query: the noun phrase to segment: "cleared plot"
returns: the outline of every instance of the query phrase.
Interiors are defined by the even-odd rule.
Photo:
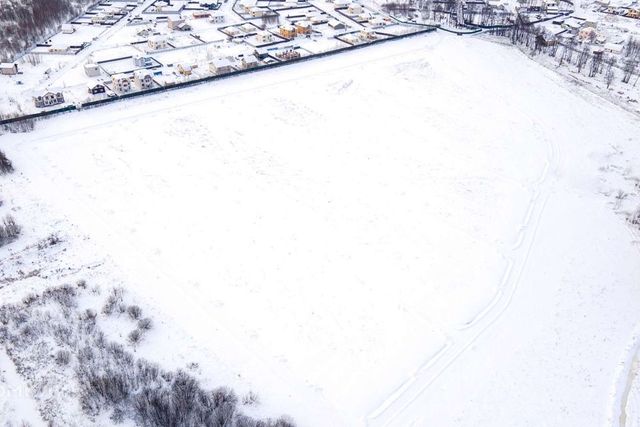
[[[571,95],[514,51],[480,41],[430,36],[232,79],[47,121],[36,133],[4,140],[19,169],[32,179],[25,191],[74,223],[129,276],[138,293],[163,309],[226,366],[235,366],[276,407],[309,425],[358,425],[449,340],[457,340],[460,327],[476,317],[495,297],[539,186],[539,180],[552,158],[552,139],[575,141],[567,110],[559,117],[542,106],[559,105]],[[432,405],[464,406],[466,399],[438,401],[438,390],[429,396]],[[486,384],[493,373],[480,368],[468,376],[477,384]],[[559,282],[553,271],[537,284],[543,289],[554,289]],[[545,306],[549,301],[527,294],[522,304]],[[438,410],[423,414],[418,407],[407,415],[407,426],[413,413],[438,421]],[[580,333],[572,324],[561,330]],[[599,392],[608,378],[598,378]],[[488,340],[498,349],[506,343]],[[452,388],[460,396],[465,390]]]

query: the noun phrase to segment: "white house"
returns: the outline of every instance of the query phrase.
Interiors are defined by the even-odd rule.
[[[150,37],[147,42],[148,46],[151,50],[158,50],[167,48],[167,42],[165,38],[161,36],[157,35]]]
[[[242,69],[243,68],[245,69],[257,67],[259,63],[258,59],[253,55],[246,55],[241,58]]]
[[[54,93],[52,92],[48,92],[43,95],[34,98],[34,103],[37,108],[43,108],[64,103],[64,95],[60,92]]]
[[[345,24],[337,20],[333,19],[328,22],[329,27],[330,27],[335,30],[340,30],[345,29]]]
[[[363,7],[359,4],[355,3],[351,3],[347,8],[347,12],[350,14],[357,15],[362,13],[363,11]]]
[[[70,24],[63,24],[61,27],[61,29],[62,33],[67,34],[72,34],[75,32],[75,28]]]
[[[216,58],[209,64],[209,68],[211,72],[217,75],[227,73],[233,71],[233,64],[231,60],[227,58]]]
[[[151,57],[147,56],[140,55],[136,55],[132,58],[134,59],[134,64],[138,67],[150,67],[154,65],[153,59]]]
[[[134,73],[134,81],[138,88],[142,90],[147,89],[153,87],[153,79],[150,72],[146,70],[136,70]]]
[[[116,74],[112,76],[113,90],[120,93],[128,93],[131,89],[131,81],[129,76],[124,74]]]
[[[609,43],[605,43],[604,46],[604,50],[611,53],[618,54],[622,53],[624,46],[621,44]]]
[[[89,77],[95,77],[100,76],[101,72],[100,67],[98,64],[92,63],[87,63],[83,66],[85,74]]]
[[[220,24],[225,22],[225,18],[223,14],[215,14],[213,15],[212,15],[209,21],[212,23],[216,24]]]
[[[18,65],[14,63],[0,63],[0,74],[5,75],[13,75],[18,74]]]
[[[260,44],[264,44],[273,42],[273,36],[270,32],[266,31],[261,31],[257,33],[256,38],[257,42]]]

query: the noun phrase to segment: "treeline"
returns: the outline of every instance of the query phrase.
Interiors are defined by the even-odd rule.
[[[547,33],[541,28],[524,24],[519,21],[511,28],[497,31],[493,34],[501,35],[509,38],[512,43],[527,48],[532,55],[545,54],[556,59],[559,65],[573,66],[578,73],[583,73],[590,77],[602,76],[608,89],[614,81],[618,80],[626,84],[631,83],[635,85],[640,78],[640,41],[631,37],[620,54],[612,54],[590,49],[590,44],[582,44],[574,38],[562,43],[553,36]]]
[[[106,412],[115,425],[128,420],[143,427],[295,427],[294,422],[286,416],[275,419],[256,419],[241,413],[240,405],[250,405],[256,402],[255,394],[251,393],[240,400],[234,391],[226,387],[205,389],[193,375],[184,370],[170,371],[137,356],[126,345],[109,340],[100,326],[112,316],[122,316],[132,322],[134,330],[141,334],[152,329],[151,319],[142,317],[142,310],[139,306],[127,304],[122,289],[111,290],[101,309],[83,307],[79,301],[101,294],[98,288],[89,288],[85,281],[80,281],[75,285],[65,285],[49,289],[40,294],[29,294],[20,303],[0,305],[0,343],[32,389],[43,419],[51,425],[70,425],[69,409],[78,405],[90,420]],[[129,333],[128,345],[135,348],[141,342],[132,340]],[[46,246],[51,244],[50,238],[41,244]]]
[[[93,4],[93,0],[5,0],[0,2],[0,52],[0,61],[10,61],[18,53],[24,50],[49,34],[59,25],[80,14],[86,6]]]

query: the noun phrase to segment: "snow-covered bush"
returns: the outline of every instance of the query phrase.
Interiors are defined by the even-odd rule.
[[[14,170],[13,166],[11,162],[1,150],[0,153],[0,175],[2,175],[10,173],[14,171]]]
[[[10,243],[16,239],[19,235],[21,231],[21,227],[17,224],[12,216],[7,215],[0,224],[0,246]]]

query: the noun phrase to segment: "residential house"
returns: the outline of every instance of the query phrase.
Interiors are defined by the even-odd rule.
[[[34,103],[37,108],[43,108],[61,104],[65,102],[63,94],[60,92],[52,93],[54,92],[48,92],[43,95],[34,98]]]
[[[256,39],[259,44],[263,44],[272,43],[273,41],[273,34],[267,31],[261,31],[257,33],[256,38]]]
[[[256,6],[249,8],[249,14],[253,17],[255,18],[264,16],[265,14],[265,9],[262,8],[257,6]]]
[[[178,64],[177,69],[179,74],[183,75],[184,76],[189,76],[191,75],[193,71],[192,70],[193,67],[191,65],[183,64]]]
[[[87,63],[83,66],[85,74],[89,77],[95,77],[100,76],[101,72],[100,67],[98,64],[92,63]]]
[[[215,58],[209,65],[210,72],[211,72],[217,75],[231,72],[234,68],[231,60],[227,58]]]
[[[289,24],[284,24],[286,25],[281,25],[279,28],[279,34],[283,37],[289,39],[294,38],[296,35],[296,29],[294,26]]]
[[[252,55],[244,55],[241,59],[241,65],[243,69],[256,68],[259,64],[259,62],[255,55],[251,54]]]
[[[212,15],[209,21],[212,23],[216,24],[220,24],[225,22],[225,18],[223,14],[215,14],[213,15]]]
[[[328,22],[329,27],[335,30],[341,30],[345,29],[345,24],[337,20],[333,19]]]
[[[210,12],[202,11],[195,11],[194,13],[193,11],[192,17],[195,19],[201,19],[208,18],[212,15],[211,14]]]
[[[131,89],[131,80],[129,76],[124,74],[116,74],[112,76],[112,80],[113,90],[120,93],[128,93]]]
[[[97,84],[93,85],[94,84],[89,84],[88,87],[88,93],[92,94],[93,95],[102,94],[106,92],[106,90],[105,86],[101,84]]]
[[[355,3],[351,3],[347,8],[347,12],[350,14],[355,15],[361,14],[363,11],[363,7],[359,4]]]
[[[155,35],[155,36],[150,37],[147,42],[149,49],[153,50],[157,50],[164,49],[168,47],[167,42],[165,38],[159,35]]]
[[[18,74],[18,65],[15,63],[0,63],[0,74],[5,75],[14,75]]]
[[[241,25],[240,24],[239,28],[242,32],[247,33],[251,33],[256,31],[257,29],[258,28],[248,23],[246,23]]]
[[[297,21],[295,25],[296,30],[296,34],[301,35],[307,35],[311,33],[312,31],[312,24],[308,21]]]
[[[75,28],[70,24],[64,24],[61,26],[61,30],[63,34],[72,34],[75,32]]]
[[[135,66],[144,68],[151,67],[155,64],[152,58],[148,56],[138,55],[137,55],[133,57]]]
[[[153,87],[153,79],[150,72],[146,70],[136,70],[134,73],[134,83],[137,85],[138,89],[143,90],[148,89]]]
[[[169,17],[167,21],[168,27],[170,29],[176,31],[189,31],[191,30],[191,26],[185,22],[185,20],[181,18],[177,17]]]
[[[621,44],[610,43],[606,43],[605,42],[604,47],[605,52],[613,53],[615,54],[619,54],[623,52],[624,46]]]

